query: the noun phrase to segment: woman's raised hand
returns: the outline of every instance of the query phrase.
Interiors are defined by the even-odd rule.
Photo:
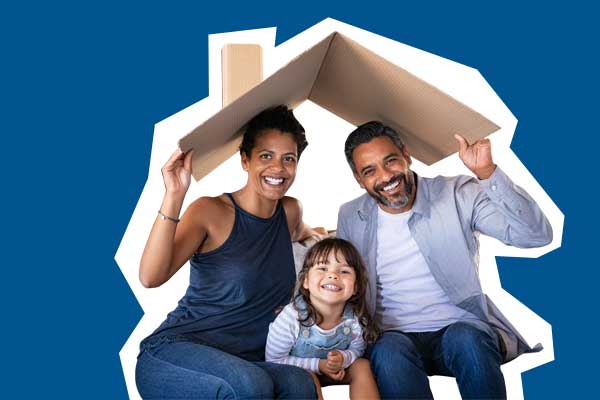
[[[190,186],[192,169],[191,165],[193,149],[185,153],[184,153],[178,148],[172,155],[161,170],[165,186],[167,193],[171,194],[184,196]]]

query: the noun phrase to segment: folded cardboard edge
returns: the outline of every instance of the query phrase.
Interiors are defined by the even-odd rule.
[[[501,128],[482,115],[446,93],[346,36],[338,33],[331,42],[329,49],[309,97],[311,101],[355,125],[360,125],[371,120],[378,120],[398,131],[414,157],[428,164],[436,162],[455,152],[458,148],[453,133],[460,133],[471,141],[482,138]]]

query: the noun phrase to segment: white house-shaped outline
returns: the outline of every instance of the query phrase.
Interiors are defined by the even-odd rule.
[[[336,31],[364,45],[460,101],[498,124],[502,128],[490,136],[495,162],[537,201],[553,226],[554,241],[545,247],[536,249],[518,249],[504,245],[494,239],[480,236],[480,277],[484,290],[531,345],[541,342],[545,348],[542,352],[524,355],[502,367],[506,382],[508,395],[512,399],[523,398],[521,372],[554,360],[551,326],[501,288],[494,256],[503,256],[535,258],[561,246],[564,216],[510,149],[510,145],[517,121],[477,70],[331,19],[327,19],[275,47],[276,28],[209,35],[209,96],[157,124],[155,128],[148,179],[117,252],[115,258],[145,314],[119,353],[130,399],[140,398],[135,385],[135,365],[140,341],[158,327],[184,293],[188,283],[189,267],[187,263],[171,280],[158,288],[150,290],[143,288],[138,279],[139,260],[164,192],[160,169],[176,147],[179,139],[221,109],[221,48],[228,43],[257,43],[263,47],[264,77],[269,76],[313,44]],[[343,142],[353,126],[308,101],[296,108],[295,114],[305,127],[310,145],[302,156],[296,180],[288,194],[300,199],[304,205],[304,220],[310,225],[335,229],[338,206],[363,193],[353,179],[343,155]],[[245,176],[240,167],[238,155],[234,155],[200,181],[192,184],[184,202],[184,209],[199,196],[213,196],[238,189],[245,184]],[[470,174],[455,154],[430,166],[413,159],[413,169],[422,176]],[[432,389],[436,398],[460,398],[455,382],[452,378],[432,377]],[[328,387],[324,392],[326,398],[347,398],[347,387]]]

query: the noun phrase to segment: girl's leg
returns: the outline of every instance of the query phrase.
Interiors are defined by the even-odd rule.
[[[165,341],[153,347],[145,349],[139,357],[136,368],[136,381],[139,393],[144,398],[202,398],[225,399],[267,399],[274,398],[274,387],[273,382],[269,374],[259,367],[250,362],[211,347],[191,342],[171,342]]]
[[[323,397],[321,385],[319,380],[317,376],[314,372],[310,372],[311,377],[313,380],[317,393],[317,399],[320,400],[324,400]]]
[[[372,373],[369,361],[360,357],[348,367],[344,381],[350,385],[350,399],[379,399],[380,397],[374,377]]]

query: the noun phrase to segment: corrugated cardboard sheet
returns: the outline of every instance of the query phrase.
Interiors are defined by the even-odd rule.
[[[228,44],[222,48],[222,99],[223,107],[227,105],[260,83],[263,79],[262,49],[259,45],[251,44]]]
[[[284,67],[230,104],[180,140],[179,146],[184,152],[194,147],[193,175],[198,181],[237,151],[245,124],[263,109],[284,103],[292,108],[308,99],[355,125],[359,125],[370,120],[379,120],[397,130],[402,136],[412,156],[427,164],[436,162],[456,151],[456,144],[452,134],[459,133],[470,141],[482,138],[499,129],[497,125],[470,108],[398,66],[339,33],[334,33],[297,57]]]

